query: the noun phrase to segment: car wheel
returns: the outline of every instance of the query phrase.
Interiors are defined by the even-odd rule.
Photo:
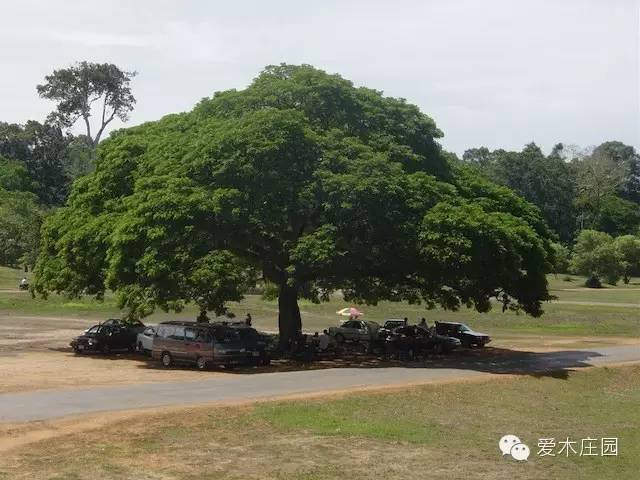
[[[161,362],[163,366],[163,367],[168,368],[172,366],[173,364],[173,360],[171,354],[168,352],[163,352],[161,358]]]
[[[335,339],[337,343],[344,343],[345,339],[344,335],[343,335],[339,333],[337,335],[336,333]]]
[[[198,370],[203,371],[207,369],[207,362],[205,358],[203,357],[198,357],[196,360],[196,366]]]
[[[108,355],[111,353],[111,349],[109,345],[107,344],[106,344],[102,346],[101,350],[103,354]]]
[[[80,353],[81,355],[81,350],[77,347],[73,347],[73,349],[74,353],[79,355]]]

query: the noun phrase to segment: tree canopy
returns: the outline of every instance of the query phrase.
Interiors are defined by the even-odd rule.
[[[545,156],[538,146],[532,143],[525,146],[521,151],[491,150],[485,147],[475,148],[466,151],[463,156],[463,162],[475,168],[477,172],[493,181],[509,187],[540,208],[546,221],[564,244],[572,243],[576,234],[583,229],[599,230],[614,235],[635,233],[640,225],[640,157],[632,147],[616,141],[602,143],[590,151],[577,151],[560,143],[555,146],[550,154]]]
[[[473,170],[450,162],[436,140],[442,135],[432,119],[402,99],[391,98],[309,66],[268,66],[246,89],[221,92],[201,101],[192,111],[114,133],[99,146],[96,171],[76,181],[67,204],[45,222],[34,287],[41,293],[55,291],[75,295],[87,292],[100,296],[107,288],[118,292],[120,304],[133,316],[147,315],[155,308],[180,310],[187,301],[198,304],[203,312],[224,313],[226,301],[239,299],[249,284],[258,276],[278,286],[281,339],[288,339],[301,327],[298,297],[321,301],[338,288],[348,301],[374,303],[381,300],[406,300],[451,308],[467,305],[486,312],[495,296],[508,308],[520,308],[533,315],[541,315],[541,302],[548,298],[545,273],[551,269],[550,233],[538,209],[509,190],[479,177]]]
[[[82,61],[70,67],[56,70],[51,74],[45,77],[45,83],[37,86],[38,93],[43,97],[57,102],[56,111],[51,114],[49,120],[63,127],[70,127],[82,118],[85,125],[87,137],[95,148],[98,144],[106,127],[116,118],[126,121],[135,103],[135,99],[131,91],[130,82],[137,72],[123,71],[115,65],[106,63],[101,64]],[[99,120],[92,134],[91,118],[96,107]]]

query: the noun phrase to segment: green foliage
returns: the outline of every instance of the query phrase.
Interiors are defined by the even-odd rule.
[[[34,188],[31,179],[27,170],[23,164],[14,160],[10,160],[0,156],[0,188],[9,191],[29,191]]]
[[[640,275],[640,237],[632,235],[626,235],[615,238],[615,245],[618,251],[622,254],[625,272],[624,271],[625,283],[628,281],[628,277]]]
[[[66,173],[65,168],[68,153],[67,148],[72,137],[63,133],[58,127],[29,120],[24,126],[0,122],[0,155],[13,162],[14,167],[17,161],[26,171],[28,178],[24,178],[24,172],[20,173],[13,168],[13,181],[16,181],[15,175],[22,176],[20,188],[35,193],[41,203],[49,206],[60,205],[66,197],[71,179]]]
[[[550,156],[545,156],[536,144],[530,143],[520,152],[516,152],[501,150],[491,151],[484,147],[469,150],[462,156],[465,162],[478,168],[480,172],[488,178],[512,189],[527,200],[539,207],[546,222],[559,236],[564,241],[570,241],[573,236],[575,225],[575,215],[573,206],[575,193],[574,186],[568,165],[564,161],[555,150]]]
[[[39,229],[42,221],[42,214],[37,205],[35,196],[27,192],[9,191],[0,188],[0,265],[16,267],[23,265],[33,265],[37,254],[38,238]]]
[[[123,71],[113,64],[101,64],[82,61],[68,68],[56,70],[50,75],[45,77],[45,83],[37,86],[37,90],[41,97],[57,102],[57,110],[49,116],[49,120],[64,127],[72,127],[80,118],[84,121],[86,128],[86,135],[93,147],[97,146],[106,126],[116,117],[123,121],[128,120],[128,113],[133,109],[135,101],[130,88],[130,81],[137,73]],[[95,135],[92,135],[90,120],[94,104],[99,101],[103,103],[99,106],[101,119]]]
[[[570,257],[571,253],[569,249],[565,246],[555,241],[552,245],[554,252],[553,272],[556,274],[563,274],[569,272],[570,262]]]
[[[604,279],[608,283],[615,285],[624,273],[624,257],[617,248],[612,237],[606,233],[592,230],[583,230],[578,236],[571,259],[571,272],[589,277],[594,276],[600,279]]]
[[[338,288],[353,302],[408,299],[455,308],[464,303],[486,311],[491,296],[500,295],[506,305],[537,315],[547,294],[545,274],[552,254],[548,230],[538,210],[509,190],[479,178],[472,171],[455,167],[435,140],[442,135],[433,121],[414,106],[308,66],[281,65],[268,67],[246,90],[220,92],[202,102],[190,113],[168,116],[159,121],[117,132],[99,146],[96,171],[76,181],[68,203],[45,223],[35,285],[38,290],[80,294],[85,289],[99,296],[108,288],[118,291],[121,303],[133,316],[146,314],[155,308],[179,310],[188,301],[203,309],[224,312],[224,301],[238,299],[245,285],[257,275],[280,289],[281,328],[294,329],[300,320],[296,300],[300,296],[319,302]],[[438,257],[439,247],[471,257],[469,261]],[[453,231],[447,216],[458,217],[462,224]],[[493,254],[496,267],[482,272]]]
[[[615,235],[634,233],[640,225],[640,205],[614,195],[607,195],[601,199],[599,205],[592,218],[591,223],[593,229],[603,231]]]

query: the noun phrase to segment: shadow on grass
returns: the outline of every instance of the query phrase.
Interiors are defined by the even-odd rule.
[[[222,371],[238,375],[252,375],[270,373],[352,368],[366,369],[389,368],[447,369],[510,375],[529,375],[537,378],[546,377],[561,379],[568,379],[571,370],[592,366],[591,359],[602,356],[599,352],[579,350],[567,350],[547,352],[533,352],[490,347],[479,349],[460,349],[444,355],[430,354],[412,361],[407,361],[392,359],[385,355],[381,355],[345,352],[332,358],[319,358],[312,362],[301,362],[285,359],[272,361],[271,366],[251,367],[238,367],[231,369],[223,367],[215,368],[211,371]],[[132,361],[138,363],[139,368],[159,370],[167,370],[157,362],[144,355],[125,352],[105,355],[99,353],[81,354],[109,361]],[[178,365],[168,370],[194,369],[188,365]],[[71,348],[61,348],[52,350],[72,354]],[[206,378],[205,371],[202,378]]]

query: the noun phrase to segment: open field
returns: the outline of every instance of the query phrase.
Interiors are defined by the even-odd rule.
[[[0,479],[63,479],[67,480],[144,478],[149,479],[255,479],[426,478],[461,479],[635,479],[640,465],[640,366],[611,368],[598,368],[573,372],[566,378],[526,376],[447,384],[435,384],[381,393],[353,394],[332,398],[299,400],[240,407],[199,408],[147,412],[110,424],[107,414],[76,422],[50,426],[52,438],[6,450],[0,458]],[[616,437],[620,440],[618,457],[537,456],[538,438],[577,439],[588,438]],[[499,454],[497,440],[506,433],[515,433],[532,449],[529,461],[520,463]],[[15,437],[25,433],[30,427],[4,427]],[[497,402],[495,389],[500,388],[500,398]]]

